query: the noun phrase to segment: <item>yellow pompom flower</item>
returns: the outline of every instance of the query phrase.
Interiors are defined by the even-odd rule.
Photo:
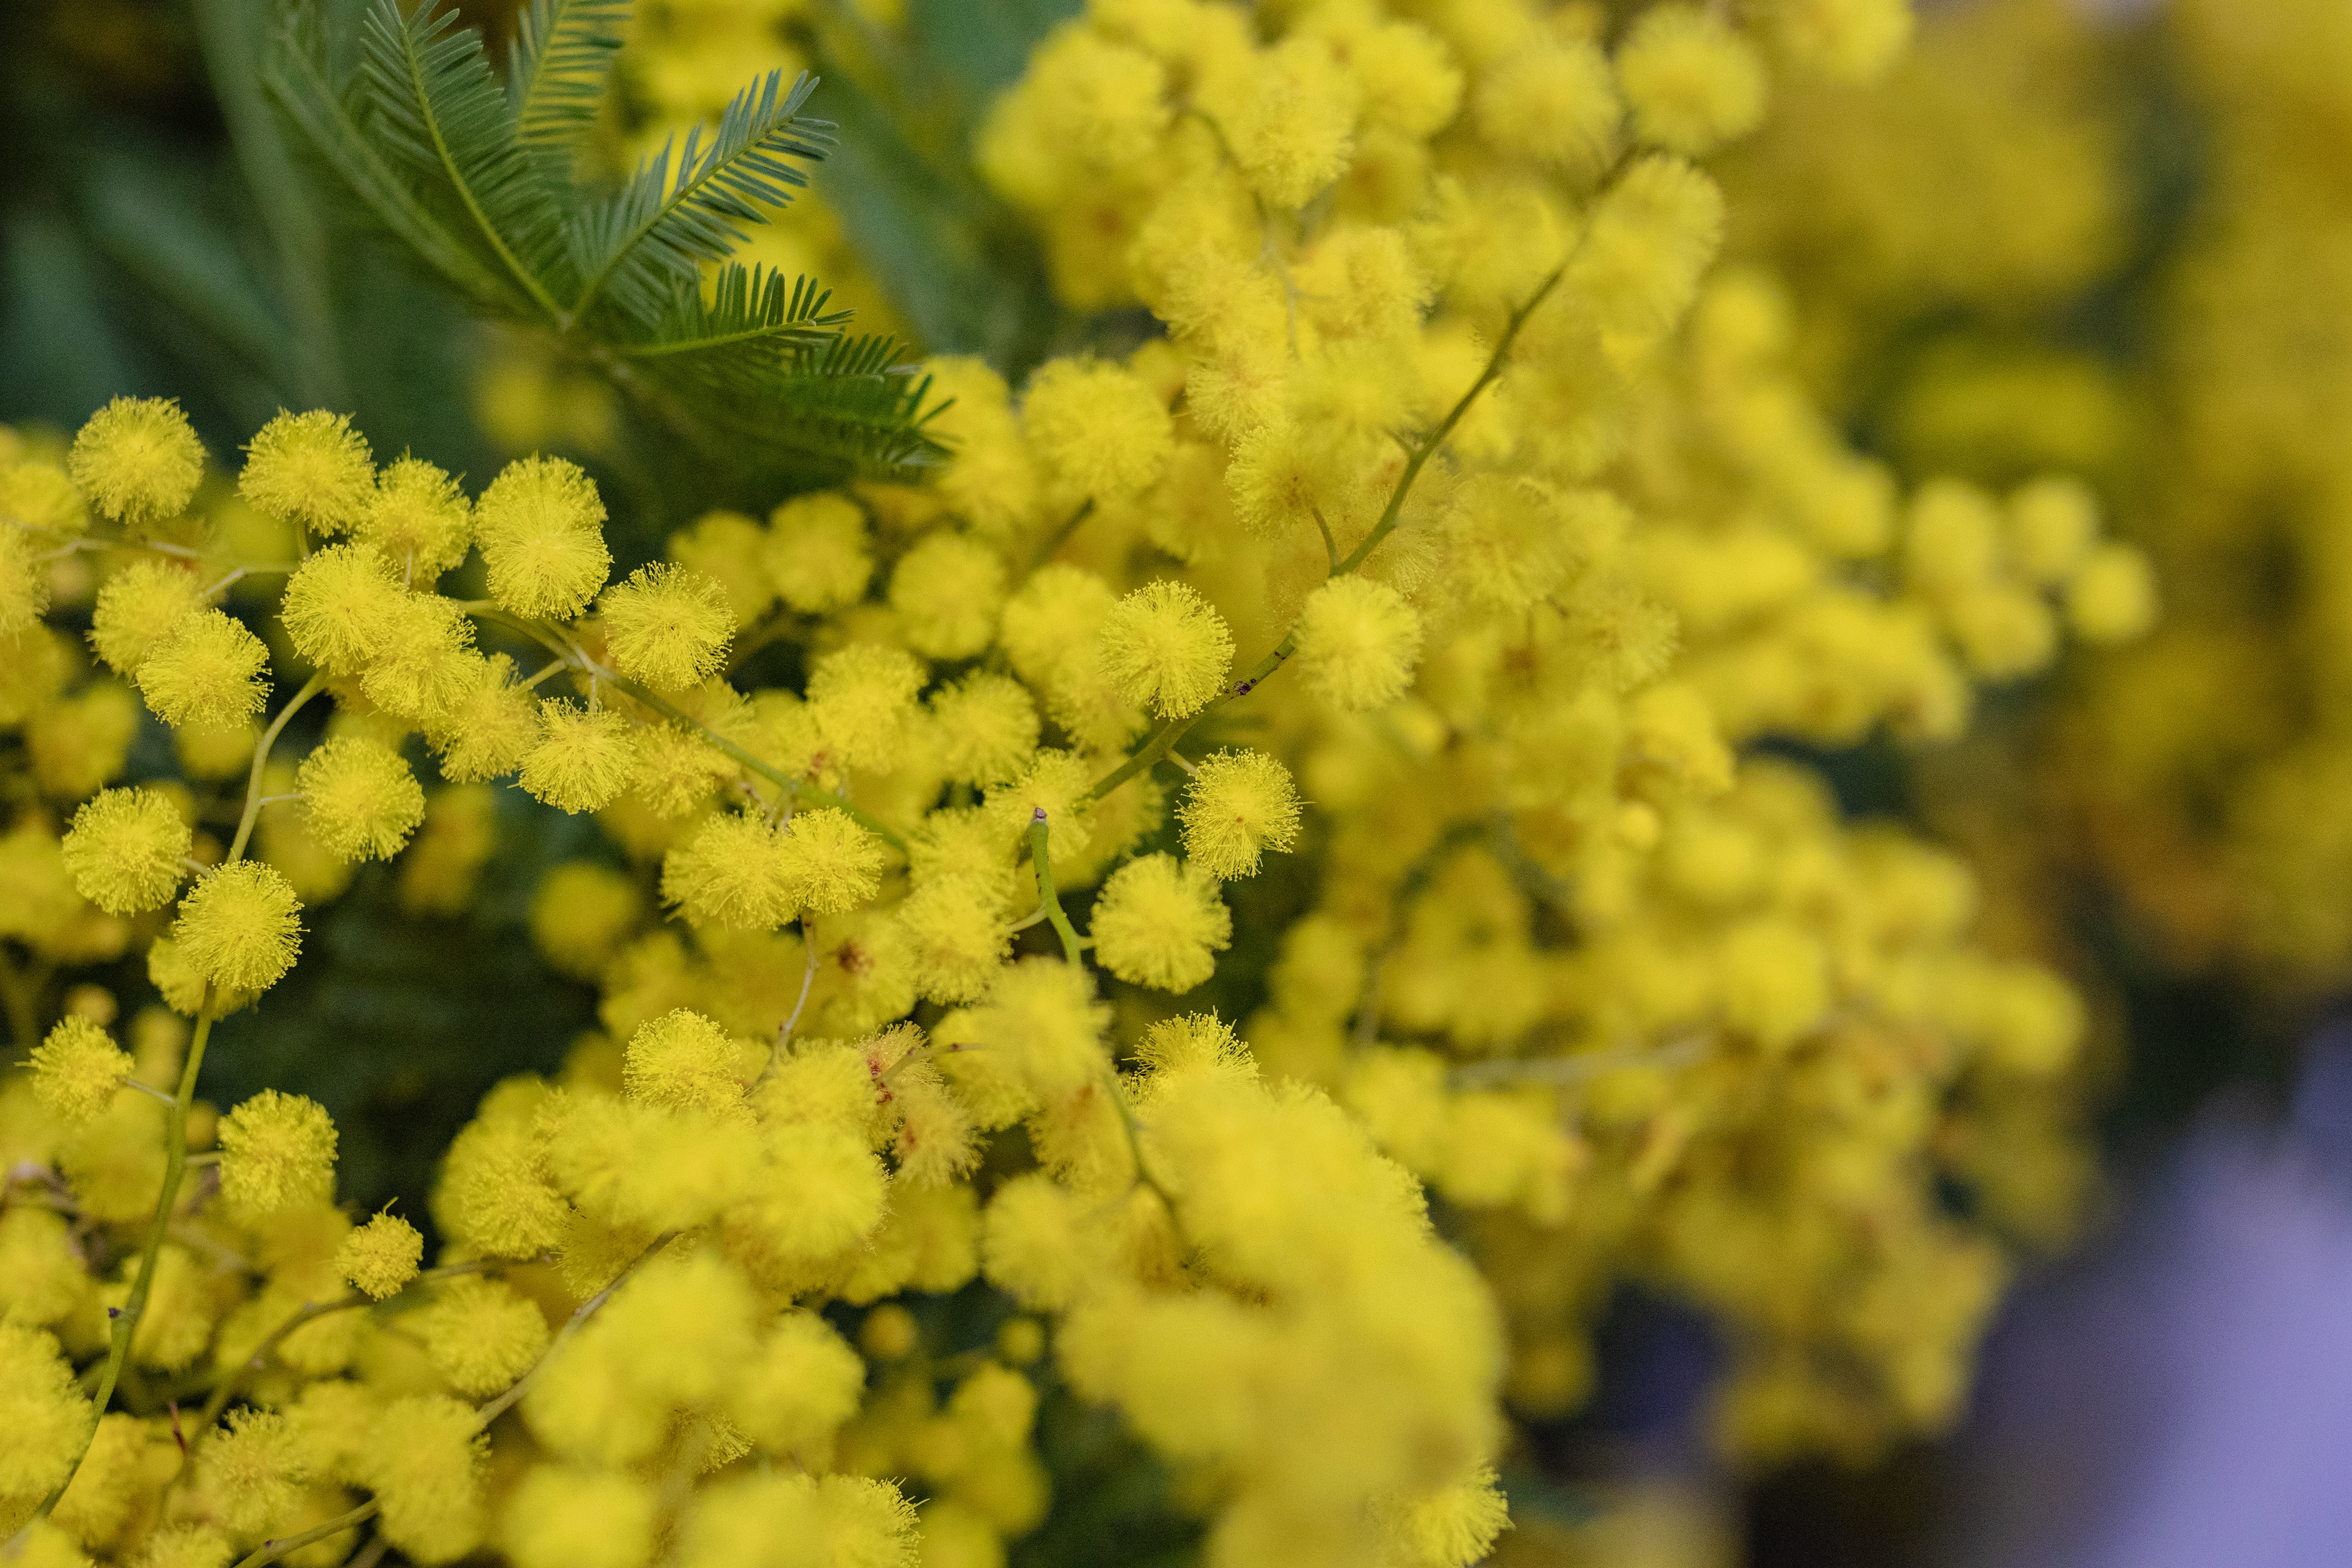
[[[464,680],[433,718],[427,731],[444,779],[457,784],[483,782],[515,771],[540,738],[541,725],[531,692],[513,681],[514,665],[508,656],[500,654],[466,665]]]
[[[508,1387],[530,1368],[549,1344],[548,1324],[535,1305],[504,1282],[474,1276],[461,1276],[437,1283],[425,1305],[402,1319],[403,1327],[419,1338],[432,1364],[458,1394],[474,1398],[487,1397]]]
[[[1215,970],[1215,953],[1231,945],[1232,921],[1216,880],[1165,854],[1153,854],[1128,863],[1108,879],[1093,908],[1090,927],[1097,959],[1119,980],[1172,993],[1187,992],[1209,979]]]
[[[929,658],[942,659],[964,658],[981,652],[988,646],[1004,600],[1005,563],[1001,554],[978,540],[942,531],[926,536],[901,558],[891,574],[888,596],[910,647]]]
[[[80,895],[111,914],[127,914],[163,907],[178,889],[192,846],[192,832],[171,798],[152,789],[130,788],[106,790],[79,807],[61,844],[66,868]]]
[[[2063,583],[2077,573],[2098,540],[2099,504],[2087,485],[2071,477],[2049,476],[2030,481],[2010,496],[2008,505],[2008,557],[2016,571],[2032,584],[2046,586]]]
[[[197,1474],[205,1496],[219,1513],[221,1525],[241,1535],[259,1537],[283,1522],[299,1501],[300,1483],[309,1479],[310,1467],[296,1428],[285,1414],[246,1407],[229,1414],[225,1430],[216,1434],[198,1457]]]
[[[168,724],[214,728],[237,723],[260,711],[267,701],[268,649],[247,627],[218,609],[201,611],[185,618],[168,638],[154,646],[138,665],[133,679],[151,709]]]
[[[739,1109],[744,1101],[739,1074],[744,1063],[744,1044],[703,1014],[679,1007],[638,1027],[623,1052],[623,1093],[646,1104],[671,1109],[719,1112]]]
[[[1164,718],[1182,718],[1196,712],[1220,691],[1233,658],[1233,640],[1223,619],[1202,595],[1185,584],[1165,579],[1153,582],[1122,598],[1110,611],[1097,632],[1097,647],[1104,668],[1128,701],[1149,705]]]
[[[650,1560],[659,1510],[657,1494],[651,1485],[625,1471],[580,1469],[541,1464],[531,1468],[500,1507],[498,1541],[518,1568],[642,1568]]]
[[[205,608],[202,582],[195,572],[173,562],[142,557],[110,576],[98,594],[89,638],[95,652],[117,672],[130,677],[153,648],[176,634],[184,623]]]
[[[1022,425],[1031,447],[1051,478],[1074,499],[1117,500],[1142,490],[1160,476],[1173,449],[1173,426],[1163,402],[1138,377],[1121,367],[1092,360],[1061,358],[1048,363],[1032,377],[1023,404]]]
[[[826,749],[837,764],[880,771],[896,764],[925,674],[924,664],[903,649],[860,642],[837,649],[817,660],[808,681],[807,697]]]
[[[1482,139],[1496,150],[1554,165],[1573,176],[1589,177],[1606,166],[1615,151],[1622,106],[1609,62],[1597,47],[1583,41],[1554,38],[1507,52],[1482,73],[1472,96],[1472,113]]]
[[[793,1568],[811,1560],[809,1543],[824,1542],[823,1563],[846,1568],[910,1568],[916,1559],[916,1512],[892,1482],[854,1476],[778,1473],[735,1475],[703,1490],[683,1526],[675,1558],[676,1568]]]
[[[68,458],[68,473],[83,495],[100,514],[133,529],[178,515],[187,505],[202,476],[204,452],[191,425],[174,400],[117,397],[91,416],[78,434]]]
[[[593,861],[573,860],[553,867],[541,879],[530,905],[529,922],[534,945],[559,972],[583,979],[594,979],[641,918],[642,901],[635,880],[611,868]]]
[[[1508,1506],[1492,1467],[1482,1466],[1460,1482],[1428,1493],[1383,1500],[1375,1505],[1375,1518],[1384,1539],[1383,1563],[1398,1568],[1465,1568],[1486,1560],[1500,1532],[1509,1527]]]
[[[296,786],[302,796],[306,826],[322,848],[341,860],[388,858],[398,853],[425,816],[424,792],[405,762],[390,746],[361,735],[331,736],[306,756],[297,773]]]
[[[206,871],[183,900],[171,934],[177,952],[194,973],[225,992],[258,992],[276,983],[292,965],[300,949],[299,901],[286,876],[267,864],[245,859]]]
[[[475,509],[476,532],[487,568],[490,595],[507,611],[530,618],[568,619],[578,615],[604,584],[612,561],[601,530],[607,513],[593,483],[580,468],[563,459],[534,456],[511,462],[482,494]]]
[[[461,1558],[479,1544],[484,1530],[481,1478],[487,1439],[478,1433],[473,1408],[443,1396],[420,1395],[394,1400],[376,1419],[356,1466],[359,1478],[376,1493],[383,1537],[411,1561],[429,1567]]]
[[[858,602],[864,595],[874,568],[864,512],[846,497],[833,491],[789,500],[771,513],[769,535],[761,555],[769,582],[787,606],[804,614],[819,614]]]
[[[847,815],[836,808],[822,807],[799,811],[779,840],[778,849],[794,903],[818,915],[843,913],[874,898],[885,853],[881,842]]]
[[[35,531],[62,537],[77,536],[87,531],[88,520],[84,503],[68,474],[54,463],[44,461],[0,462],[0,518]]]
[[[326,1110],[308,1098],[266,1089],[244,1100],[221,1119],[217,1135],[221,1152],[219,1173],[222,1197],[235,1211],[251,1217],[265,1216],[294,1205],[329,1202],[332,1198],[337,1131]]]
[[[1340,65],[1329,45],[1318,38],[1295,36],[1261,53],[1238,78],[1229,100],[1216,105],[1234,157],[1257,195],[1273,206],[1287,209],[1302,206],[1345,172],[1353,146],[1352,135],[1360,90]]]
[[[737,623],[721,584],[710,576],[666,563],[639,568],[627,580],[606,590],[600,603],[608,651],[616,671],[661,690],[673,691],[696,686],[722,669]]]
[[[1353,574],[1328,580],[1307,598],[1298,621],[1298,644],[1294,657],[1306,687],[1321,700],[1347,710],[1376,709],[1396,701],[1412,683],[1421,650],[1423,632],[1420,617],[1393,587]]]
[[[774,1321],[751,1362],[730,1385],[728,1409],[739,1427],[764,1450],[783,1458],[814,1450],[856,1413],[864,1393],[866,1368],[860,1357],[824,1319],[806,1310],[787,1312]]]
[[[520,783],[530,795],[574,814],[599,811],[620,796],[637,778],[639,755],[632,728],[625,717],[609,709],[589,710],[562,699],[541,701],[541,737],[521,760]]]
[[[1914,19],[1910,0],[1771,0],[1759,9],[1765,30],[1794,62],[1824,77],[1845,82],[1866,82],[1883,74],[1903,52],[1912,35]]]
[[[1288,771],[1270,754],[1255,751],[1220,752],[1199,763],[1178,815],[1187,857],[1199,870],[1224,880],[1255,874],[1265,851],[1285,852],[1294,847],[1298,837],[1301,806]]]
[[[68,1126],[78,1127],[90,1122],[105,1111],[133,1068],[132,1060],[96,1022],[79,1015],[70,1015],[58,1022],[30,1055],[33,1094],[42,1108]]]
[[[312,552],[289,579],[279,605],[279,617],[297,652],[331,675],[357,674],[377,656],[394,629],[404,595],[391,562],[370,543],[336,544]]]
[[[422,1237],[411,1224],[396,1215],[383,1212],[350,1232],[338,1246],[334,1264],[337,1274],[354,1288],[373,1300],[382,1300],[401,1291],[417,1276],[422,1257]]]
[[[2113,543],[2099,545],[2090,554],[2066,589],[2067,614],[2078,636],[2093,645],[2114,646],[2127,643],[2145,634],[2155,624],[2159,608],[2154,571],[2145,554],[2132,546]]]
[[[1035,684],[1046,684],[1066,654],[1087,643],[1118,600],[1113,589],[1098,574],[1070,563],[1050,563],[1036,570],[1005,605],[998,640],[1017,674]]]
[[[1765,116],[1766,76],[1754,47],[1720,16],[1690,5],[1669,3],[1642,13],[1615,58],[1619,79],[1633,112],[1636,134],[1648,142],[1699,157],[1754,131]]]
[[[755,813],[733,812],[709,816],[685,842],[671,848],[664,858],[661,888],[664,901],[680,909],[691,923],[747,931],[772,931],[794,916],[798,908],[796,885],[780,851],[776,831]]]
[[[454,479],[430,462],[405,454],[383,470],[352,530],[359,542],[373,545],[397,567],[404,584],[428,587],[437,576],[462,563],[470,546],[473,530],[472,505]]]
[[[247,460],[238,480],[240,496],[268,516],[299,523],[316,534],[341,533],[359,521],[375,495],[376,479],[370,447],[348,416],[320,409],[297,415],[281,410],[247,445]]]
[[[1013,776],[1036,749],[1041,725],[1034,700],[1019,683],[1004,676],[981,672],[935,693],[929,700],[935,731],[950,776],[988,787]]]

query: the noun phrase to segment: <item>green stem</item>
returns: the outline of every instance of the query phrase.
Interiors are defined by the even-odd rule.
[[[358,1525],[375,1516],[381,1506],[379,1500],[372,1499],[328,1521],[292,1536],[265,1541],[260,1547],[239,1562],[236,1568],[259,1568],[307,1545]]]
[[[173,1105],[168,1112],[165,1137],[166,1167],[154,1214],[144,1240],[138,1270],[124,1306],[112,1311],[108,1358],[93,1397],[93,1425],[64,1480],[43,1500],[26,1527],[49,1515],[72,1482],[93,1440],[98,1418],[103,1415],[125,1371],[131,1342],[152,1289],[163,1246],[186,1168],[186,1122],[214,1019],[212,990],[208,984]]]
[[[249,773],[247,798],[240,820],[224,864],[230,864],[241,859],[257,821],[262,800],[261,784],[267,763],[275,743],[294,714],[325,687],[326,678],[322,671],[314,675],[279,711],[257,743]]]
[[[1059,938],[1066,962],[1074,968],[1083,965],[1081,942],[1059,901],[1051,869],[1049,849],[1049,827],[1046,811],[1041,806],[1034,809],[1029,832],[1034,871],[1041,905]]]

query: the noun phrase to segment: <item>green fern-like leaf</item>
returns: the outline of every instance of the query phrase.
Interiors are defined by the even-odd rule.
[[[363,130],[330,76],[325,40],[312,16],[298,12],[260,67],[262,89],[295,131],[297,142],[378,228],[397,242],[403,253],[483,312],[508,316],[528,315],[533,305],[473,233],[452,226],[415,189],[414,182]]]
[[[476,239],[520,291],[551,317],[561,315],[557,295],[565,283],[562,192],[518,141],[508,101],[489,68],[478,32],[459,26],[456,11],[436,13],[430,0],[404,17],[396,0],[373,0],[362,22],[359,80],[375,138],[405,167],[424,198],[443,209],[447,226]]]
[[[789,282],[784,273],[729,263],[713,279],[708,300],[698,284],[681,288],[647,333],[617,335],[614,351],[633,360],[678,360],[741,353],[757,357],[827,346],[852,318],[850,310],[826,310],[831,293],[805,275]]]
[[[570,151],[592,124],[623,38],[622,30],[630,9],[630,0],[533,0],[520,20],[510,60],[509,99],[518,140],[527,147]]]
[[[673,165],[670,145],[646,162],[618,193],[582,214],[572,228],[574,265],[585,281],[572,309],[582,315],[602,296],[628,316],[649,322],[668,307],[682,281],[697,278],[703,264],[720,261],[745,240],[743,226],[765,221],[761,208],[782,205],[808,181],[792,159],[819,160],[830,147],[830,124],[800,113],[816,83],[803,72],[786,90],[782,71],[774,71],[734,96],[707,146],[699,128],[689,133]]]

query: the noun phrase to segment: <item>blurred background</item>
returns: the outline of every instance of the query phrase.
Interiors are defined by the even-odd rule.
[[[2336,1019],[2352,963],[2352,4],[2345,0],[1948,0],[1926,7],[1911,58],[1876,87],[1794,93],[1723,167],[1734,224],[1727,264],[1769,269],[1790,294],[1807,381],[1857,445],[1912,481],[1941,472],[2002,488],[2053,468],[2082,475],[2162,574],[2166,623],[2140,647],[2001,693],[1964,742],[1822,755],[1850,815],[1902,816],[1965,852],[1983,878],[1995,945],[2053,956],[2093,1000],[2092,1163],[2017,1179],[2050,1194],[2042,1249],[1988,1341],[1971,1416],[1951,1438],[1862,1460],[1732,1475],[1706,1451],[1694,1417],[1716,1352],[1697,1318],[1629,1290],[1608,1315],[1592,1405],[1537,1434],[1549,1493],[1522,1510],[1501,1560],[1619,1565],[2252,1565],[2352,1563],[2352,1489],[2337,1478],[2352,1419],[2352,1030]],[[615,497],[615,554],[641,559],[714,499],[668,470],[600,387],[469,321],[310,203],[251,76],[268,7],[227,0],[10,0],[0,26],[0,423],[67,432],[116,393],[178,396],[216,454],[283,406],[352,409],[381,453],[407,449],[478,478],[534,447],[576,456]],[[1012,377],[1057,346],[1147,326],[1063,320],[1020,233],[946,173],[978,112],[1070,0],[896,0],[860,5],[646,0],[636,25],[664,46],[625,77],[630,118],[602,132],[617,163],[646,139],[709,113],[750,70],[822,55],[843,145],[810,199],[759,238],[760,260],[822,274],[866,330],[898,330],[922,352],[983,352]],[[215,1100],[270,1084],[320,1098],[345,1128],[344,1178],[361,1201],[422,1211],[431,1157],[499,1076],[556,1064],[594,997],[531,957],[527,904],[547,866],[610,851],[592,828],[501,790],[475,899],[461,910],[421,906],[383,867],[362,868],[262,1031],[227,1026]],[[482,0],[460,7],[498,38],[513,7]]]

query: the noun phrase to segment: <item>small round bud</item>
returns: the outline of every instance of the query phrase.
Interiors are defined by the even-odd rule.
[[[1179,814],[1186,855],[1200,870],[1223,880],[1255,874],[1264,850],[1288,851],[1297,840],[1301,808],[1288,772],[1280,762],[1262,752],[1219,752],[1199,764]]]
[[[398,1292],[418,1275],[422,1254],[422,1237],[406,1220],[384,1212],[350,1232],[339,1246],[334,1261],[338,1274],[358,1290],[379,1301]]]
[[[1149,705],[1164,718],[1182,718],[1196,712],[1220,691],[1232,661],[1233,641],[1224,620],[1202,595],[1184,584],[1164,579],[1148,584],[1114,605],[1097,634],[1097,647],[1105,669],[1128,701]]]
[[[120,1049],[99,1024],[80,1016],[69,1016],[57,1024],[31,1054],[33,1094],[42,1108],[69,1126],[81,1126],[102,1115],[133,1068],[132,1058]]]
[[[665,563],[637,569],[627,580],[604,591],[601,603],[608,652],[618,673],[662,690],[679,690],[700,683],[723,668],[736,622],[722,584],[709,575]]]
[[[346,416],[320,409],[296,415],[282,410],[247,445],[247,461],[238,479],[239,494],[257,510],[272,517],[299,523],[316,534],[331,535],[342,532],[359,521],[374,496],[375,475],[369,446]]]
[[[222,1118],[218,1131],[222,1198],[235,1212],[258,1218],[296,1204],[331,1201],[338,1132],[325,1109],[308,1098],[266,1089],[245,1100]]]
[[[194,431],[174,400],[117,397],[85,424],[75,440],[67,463],[73,481],[99,512],[132,529],[174,516],[185,508],[202,475],[204,453]]]
[[[170,798],[152,789],[107,789],[79,807],[61,845],[65,862],[78,892],[110,914],[128,914],[162,907],[177,891],[192,846],[191,830]]]
[[[306,825],[320,847],[340,859],[389,858],[399,852],[425,815],[424,793],[406,763],[390,747],[362,735],[330,736],[306,757],[297,773],[296,787],[302,795]]]
[[[224,992],[259,992],[276,983],[291,967],[300,949],[300,904],[292,886],[278,869],[260,862],[244,859],[206,871],[182,901],[172,934],[176,951],[194,973]]]

